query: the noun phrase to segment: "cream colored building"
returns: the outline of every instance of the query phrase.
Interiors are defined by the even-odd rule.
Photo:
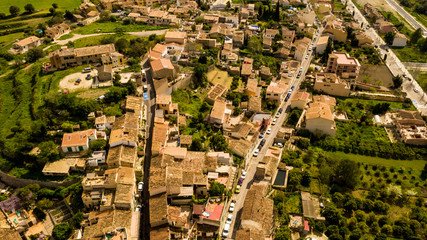
[[[315,90],[326,94],[345,97],[349,96],[350,92],[350,84],[335,74],[333,73],[316,73],[316,77],[314,87]]]
[[[294,93],[291,99],[291,107],[292,109],[296,108],[301,109],[305,109],[306,105],[311,101],[311,98],[310,93],[303,91],[299,91],[295,93]]]
[[[398,32],[397,32],[394,37],[393,41],[392,46],[399,47],[405,47],[407,44],[408,39],[407,38],[405,35]]]
[[[325,51],[328,43],[329,37],[330,36],[320,36],[317,43],[316,48],[316,53],[319,54],[323,54]]]
[[[336,131],[336,127],[333,115],[334,107],[336,102],[335,98],[328,96],[323,95],[319,96],[314,96],[313,98],[314,102],[310,104],[306,112],[304,117],[305,123],[305,128],[313,133],[319,131],[327,135],[334,136]]]
[[[329,53],[329,58],[327,63],[326,72],[329,73],[334,73],[344,78],[357,78],[359,73],[360,67],[361,66],[357,59],[353,57],[350,57],[347,53],[343,52],[334,52],[330,54]]]
[[[347,33],[345,28],[342,23],[343,22],[337,21],[329,21],[325,26],[323,33],[327,33],[332,35],[334,40],[341,42],[345,42],[347,39]]]

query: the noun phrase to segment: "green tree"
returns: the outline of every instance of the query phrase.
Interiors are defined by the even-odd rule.
[[[309,187],[311,182],[311,177],[312,179],[310,172],[309,172],[306,170],[302,172],[301,185],[307,187]]]
[[[222,184],[214,181],[212,181],[211,183],[210,181],[210,185],[209,194],[212,196],[220,196],[224,193],[225,187],[226,186]]]
[[[333,177],[333,182],[339,186],[342,187],[350,189],[354,189],[354,188],[357,184],[361,173],[359,168],[356,162],[352,160],[344,159],[339,162],[335,168],[334,174]]]
[[[424,181],[425,180],[427,179],[427,163],[426,163],[421,173],[421,177]]]
[[[76,229],[80,229],[81,225],[81,223],[84,219],[83,214],[83,212],[79,211],[78,213],[74,214],[74,215],[70,220],[70,225]]]
[[[329,57],[329,54],[332,53],[333,47],[332,45],[333,43],[331,39],[328,39],[328,42],[326,47],[325,50],[324,54],[322,55],[322,59],[321,59],[323,63],[326,63]]]
[[[280,21],[280,9],[279,0],[276,5],[275,13],[273,19],[276,21]]]
[[[20,8],[14,5],[12,5],[11,7],[10,5],[9,11],[12,16],[17,16],[20,11]]]
[[[32,48],[28,50],[27,54],[27,58],[29,62],[34,62],[43,57],[44,53],[42,48],[36,47],[38,48]]]
[[[64,16],[64,18],[68,20],[72,20],[74,17],[74,16],[70,11],[66,10]]]
[[[94,151],[102,150],[106,147],[107,143],[107,141],[103,139],[95,139],[97,140],[92,140],[90,143],[90,149]]]
[[[58,9],[58,4],[56,3],[52,3],[52,7],[56,9],[57,7]]]
[[[56,240],[66,240],[70,237],[72,233],[72,229],[69,224],[68,222],[65,222],[55,225],[52,231],[52,237]]]
[[[392,76],[393,85],[395,89],[398,88],[400,88],[401,84],[402,86],[403,81],[402,77],[398,75],[393,77]]]
[[[123,38],[118,39],[115,43],[115,48],[121,53],[126,53],[126,49],[129,48],[130,44],[130,43],[127,39]]]
[[[44,198],[41,200],[39,200],[36,204],[37,208],[39,208],[45,210],[52,208],[54,206],[54,202],[48,199]]]
[[[225,8],[225,10],[229,10],[231,6],[231,5],[230,1],[227,1]]]
[[[204,149],[202,141],[200,138],[195,138],[192,142],[190,146],[190,150],[193,151],[204,151]]]
[[[275,235],[274,240],[287,240],[291,239],[291,232],[288,226],[286,225],[281,225],[280,228],[278,228]]]
[[[40,210],[42,209],[36,207],[33,211],[33,212],[39,221],[43,221],[46,217],[46,215],[43,210]]]
[[[215,151],[226,151],[228,148],[228,144],[226,141],[226,139],[221,132],[219,132],[212,136],[210,140],[211,146]]]
[[[384,41],[389,45],[392,45],[393,43],[394,38],[396,34],[395,32],[391,31],[390,31],[386,33],[384,37]]]
[[[415,45],[417,44],[419,39],[421,39],[423,35],[422,36],[422,32],[421,28],[418,28],[417,30],[413,32],[410,36],[410,43],[411,45]]]
[[[37,160],[40,164],[44,164],[47,162],[52,162],[57,160],[60,158],[60,154],[58,148],[58,147],[54,142],[50,140],[50,141],[43,142],[39,144],[40,153],[37,156]]]
[[[61,125],[61,129],[65,132],[69,133],[73,132],[73,124],[66,122]]]
[[[310,145],[310,139],[301,137],[297,140],[296,145],[296,146],[300,148],[305,150],[306,148],[307,150]]]
[[[30,14],[34,12],[35,10],[34,6],[31,4],[29,3],[25,5],[24,8],[26,12]]]
[[[248,49],[253,53],[258,53],[262,52],[262,46],[260,40],[257,36],[253,36],[249,39],[248,44]]]

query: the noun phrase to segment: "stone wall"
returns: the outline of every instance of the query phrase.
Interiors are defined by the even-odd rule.
[[[56,188],[60,186],[67,187],[79,181],[79,177],[68,181],[61,182],[51,181],[49,182],[36,180],[28,179],[24,179],[15,177],[3,172],[4,171],[0,171],[0,181],[5,183],[6,184],[15,188],[25,187],[26,186],[30,184],[39,184],[41,188],[42,187],[51,188]]]

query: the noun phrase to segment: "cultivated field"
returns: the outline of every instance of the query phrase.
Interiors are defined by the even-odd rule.
[[[229,89],[232,81],[232,77],[229,77],[228,73],[226,71],[222,71],[216,68],[215,69],[215,70],[208,72],[207,75],[208,81],[215,85],[219,83],[227,87]]]
[[[1,0],[0,3],[0,12],[6,13],[9,14],[9,8],[11,5],[15,5],[19,7],[23,13],[24,9],[24,6],[29,3],[33,4],[34,8],[37,10],[48,10],[51,6],[52,8],[52,3],[57,3],[60,8],[67,9],[73,9],[79,6],[81,2],[80,0],[37,0],[39,1],[31,0]]]

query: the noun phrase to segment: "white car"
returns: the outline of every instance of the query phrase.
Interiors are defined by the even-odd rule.
[[[232,220],[233,214],[229,213],[231,214],[228,214],[228,216],[226,220],[226,224],[231,224]]]
[[[272,125],[275,125],[277,120],[276,118],[274,119],[273,120]]]
[[[229,234],[230,224],[225,224],[223,231],[223,234],[222,234],[224,238],[227,238]]]
[[[253,154],[254,157],[257,157],[259,152],[259,151],[258,147],[257,150],[256,148]]]
[[[242,169],[242,173],[241,178],[243,179],[247,178],[246,177],[247,172],[243,170]]]
[[[271,132],[271,128],[268,128],[267,132],[265,133],[270,134]]]
[[[414,92],[417,93],[419,92],[418,89],[414,88]]]
[[[138,185],[138,191],[143,191],[143,182],[139,182]]]
[[[235,208],[235,203],[233,202],[232,201],[229,208],[229,212],[233,212]]]

